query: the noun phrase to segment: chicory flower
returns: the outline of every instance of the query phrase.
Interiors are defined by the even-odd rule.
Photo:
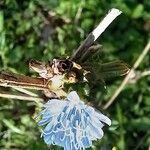
[[[49,145],[53,144],[54,145],[58,145],[64,147],[64,150],[79,150],[91,147],[92,145],[92,141],[94,140],[101,139],[103,136],[103,132],[102,128],[104,125],[104,123],[111,125],[111,120],[107,117],[92,107],[84,104],[84,102],[80,100],[80,99],[78,95],[75,91],[73,91],[68,94],[67,98],[63,100],[53,99],[48,101],[44,106],[44,110],[40,113],[41,119],[38,124],[40,125],[38,126],[44,126],[44,128],[42,132],[42,136],[44,139],[45,143]]]

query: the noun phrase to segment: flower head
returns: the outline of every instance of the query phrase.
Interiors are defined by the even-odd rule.
[[[44,139],[44,140],[48,145],[52,144],[54,145],[58,145],[64,147],[64,150],[79,150],[87,148],[92,146],[92,141],[94,140],[101,139],[103,136],[103,132],[102,128],[104,125],[104,123],[111,125],[111,120],[107,117],[98,111],[97,111],[92,107],[84,104],[84,102],[80,100],[79,96],[78,95],[75,91],[71,91],[68,95],[66,99],[62,100],[54,99],[50,100],[44,105],[44,109],[40,114],[42,119],[38,122],[39,126],[43,126],[45,127],[43,130],[42,135]]]

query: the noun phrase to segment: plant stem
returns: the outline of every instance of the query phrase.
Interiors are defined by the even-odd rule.
[[[150,41],[149,41],[146,46],[142,52],[139,56],[135,63],[134,64],[130,71],[125,78],[119,87],[114,93],[113,95],[109,100],[104,106],[103,109],[107,109],[115,100],[120,93],[124,88],[125,86],[128,82],[130,78],[134,71],[134,70],[138,69],[137,68],[142,62],[147,53],[149,52],[150,48]]]

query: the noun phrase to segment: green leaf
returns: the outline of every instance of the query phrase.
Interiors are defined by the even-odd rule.
[[[19,134],[23,134],[23,131],[16,127],[15,127],[11,121],[4,119],[3,120],[4,124],[10,129],[14,132]]]
[[[137,5],[133,11],[132,16],[132,17],[137,19],[138,18],[142,16],[144,9],[144,5],[140,4],[138,5]]]
[[[3,11],[0,11],[0,34],[3,30],[4,24],[4,18]]]

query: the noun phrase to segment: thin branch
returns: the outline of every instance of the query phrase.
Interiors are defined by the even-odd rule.
[[[134,72],[134,71],[141,63],[148,52],[149,52],[150,48],[150,40],[140,55],[136,61],[128,74],[123,81],[120,86],[115,92],[114,94],[110,99],[104,106],[103,109],[107,109],[114,101],[116,98],[120,93],[128,82],[131,76]]]
[[[40,90],[44,90],[48,89],[47,84],[47,80],[43,78],[31,77],[18,74],[13,73],[11,72],[1,71],[0,74],[0,86],[7,87],[23,88],[29,89]]]
[[[142,72],[140,76],[140,78],[144,77],[145,76],[149,76],[150,74],[150,70],[145,70],[147,71]]]
[[[136,82],[142,78],[146,76],[150,76],[150,70],[146,70],[142,72],[140,71],[135,71],[132,78],[132,75],[129,81],[130,84],[131,82],[131,84]]]
[[[42,98],[34,97],[29,96],[31,97],[25,96],[17,95],[2,93],[0,93],[0,97],[5,98],[9,99],[7,98],[11,99],[15,99],[28,101],[41,102],[44,100]]]
[[[38,94],[32,92],[28,90],[16,87],[11,87],[18,91],[23,93],[29,95],[29,96],[38,97]]]
[[[142,138],[141,136],[141,140],[140,138],[135,148],[134,149],[134,150],[138,150],[143,143],[144,143],[146,138],[149,136],[149,132],[147,132]]]
[[[77,11],[74,22],[76,23],[74,24],[77,24],[81,16],[82,10],[83,9],[82,5],[80,5]]]

